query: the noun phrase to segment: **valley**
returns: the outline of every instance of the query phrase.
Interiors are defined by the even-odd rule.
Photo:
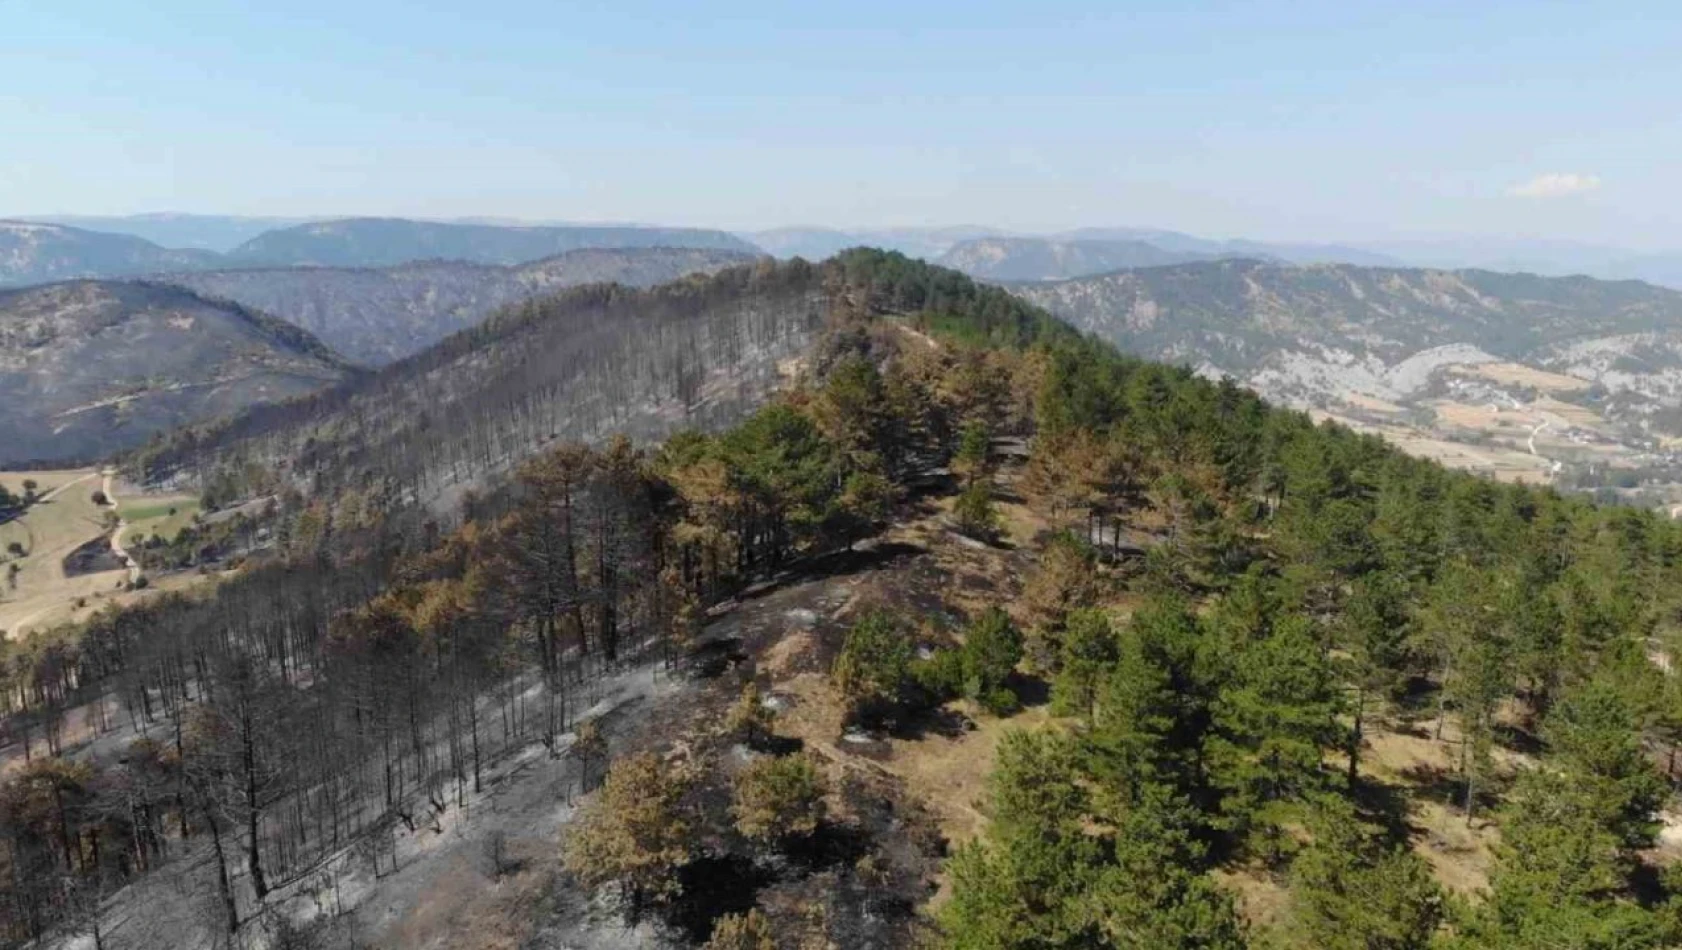
[[[1598,492],[1606,499],[1666,509],[1682,499],[1682,458],[1676,452],[1682,396],[1674,381],[1681,363],[1669,342],[1682,324],[1682,294],[1650,285],[1469,271],[1449,272],[1360,268],[1347,265],[1288,266],[1249,260],[1142,269],[1060,282],[1011,285],[1013,291],[1142,356],[1185,363],[1211,379],[1227,374],[1272,400],[1380,435],[1421,456],[1493,476]]]

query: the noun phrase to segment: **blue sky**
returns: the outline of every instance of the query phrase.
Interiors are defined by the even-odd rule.
[[[763,2],[668,0],[479,3],[287,2],[0,0],[0,215],[185,211],[288,215],[379,214],[644,221],[743,228],[812,223],[846,226],[980,223],[1029,230],[1108,225],[1163,226],[1216,236],[1331,240],[1456,233],[1546,237],[1646,247],[1682,247],[1682,6],[1673,3],[1261,2]]]

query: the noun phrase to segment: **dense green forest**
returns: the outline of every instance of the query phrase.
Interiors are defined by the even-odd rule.
[[[999,742],[983,835],[953,850],[938,904],[830,912],[814,945],[772,908],[719,907],[678,934],[713,947],[908,946],[927,941],[956,950],[1203,947],[1663,948],[1682,940],[1681,882],[1650,855],[1671,790],[1666,760],[1682,738],[1682,692],[1671,675],[1682,530],[1656,516],[1451,472],[1344,429],[1270,407],[1242,388],[1118,354],[1004,292],[895,254],[856,249],[819,265],[788,263],[783,283],[822,278],[827,327],[796,385],[737,424],[648,444],[560,445],[533,455],[508,482],[469,496],[451,519],[374,492],[284,496],[269,519],[276,555],[196,597],[172,596],[7,648],[5,734],[24,759],[0,787],[0,932],[15,945],[61,926],[91,928],[116,888],[212,843],[218,928],[235,933],[263,924],[266,898],[356,839],[390,836],[468,799],[491,762],[537,741],[580,758],[579,791],[599,790],[563,847],[570,883],[638,917],[679,906],[685,869],[726,850],[786,855],[840,820],[824,805],[842,796],[807,754],[767,754],[736,774],[725,804],[691,792],[706,763],[670,768],[648,752],[612,758],[587,710],[596,682],[643,661],[680,668],[708,638],[708,612],[751,587],[852,551],[929,493],[950,499],[955,523],[979,545],[1002,545],[999,507],[1010,485],[1046,520],[1020,598],[968,616],[952,642],[919,656],[911,633],[924,618],[875,609],[850,625],[828,671],[851,731],[889,732],[950,701],[1008,723],[1028,704],[1050,711]],[[1371,724],[1401,720],[1454,751],[1435,795],[1464,822],[1498,829],[1495,866],[1478,894],[1449,893],[1410,845],[1406,806],[1358,768]],[[768,747],[776,727],[750,683],[727,719],[731,740]],[[142,733],[117,756],[65,743],[67,716],[91,707],[104,734]],[[890,890],[897,859],[880,839],[842,874],[860,892]],[[1244,915],[1232,876],[1274,881],[1291,909],[1264,921]]]

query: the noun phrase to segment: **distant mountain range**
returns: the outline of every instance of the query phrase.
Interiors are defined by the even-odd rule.
[[[1164,259],[1160,263],[1239,258],[1300,264],[1335,263],[1394,268],[1478,269],[1555,276],[1583,275],[1608,280],[1635,279],[1682,289],[1682,252],[1647,252],[1575,242],[1522,239],[1458,238],[1337,243],[1315,243],[1209,239],[1166,229],[1115,227],[1082,228],[1045,235],[1031,235],[977,226],[950,228],[907,228],[851,231],[819,228],[787,228],[742,234],[773,256],[821,259],[850,246],[877,246],[947,264],[985,280],[1047,280],[1089,275],[1112,269],[1100,255],[1091,270],[1079,271],[1078,257],[1056,249],[1073,243],[1120,242],[1147,246],[1180,259]],[[1008,265],[991,265],[992,253],[970,256],[956,249],[967,243],[992,239],[1040,243],[1017,246]],[[1118,266],[1154,266],[1142,251],[1138,263]],[[1044,266],[1031,264],[1036,255]]]
[[[574,285],[613,282],[640,288],[662,283],[693,273],[708,273],[754,260],[754,256],[736,250],[683,248],[585,248],[526,264],[504,266],[437,260],[403,264],[387,268],[333,268],[311,267],[231,269],[168,274],[155,278],[284,318],[310,331],[344,356],[365,365],[380,366],[419,351],[454,332],[475,325],[494,309]]]
[[[1125,267],[1151,266],[1227,258],[1246,258],[1297,263],[1338,262],[1380,266],[1405,266],[1402,260],[1380,252],[1339,244],[1306,244],[1211,240],[1169,230],[1132,228],[1084,228],[1047,235],[1027,235],[977,225],[940,228],[902,228],[847,231],[821,228],[787,228],[741,234],[773,256],[821,259],[848,247],[869,246],[893,250],[965,271],[974,277],[990,280],[1052,280],[1087,275]]]
[[[123,277],[168,270],[191,269],[213,266],[221,260],[220,256],[207,251],[167,249],[132,236],[91,231],[59,225],[14,221],[0,221],[0,286],[38,283],[90,276]]]
[[[267,231],[294,226],[314,219],[303,217],[268,217],[171,213],[166,212],[128,215],[58,215],[26,218],[33,222],[59,224],[83,229],[138,237],[163,247],[206,250],[225,253]]]
[[[140,444],[157,431],[308,393],[344,378],[354,370],[322,343],[294,325],[227,303],[207,300],[181,288],[135,282],[78,281],[0,292],[0,443],[0,464],[99,459],[115,450]]]
[[[646,227],[519,227],[443,223],[394,219],[357,218],[305,224],[264,233],[235,248],[227,257],[234,262],[281,266],[308,265],[347,267],[390,266],[418,260],[440,259],[507,265],[523,263],[582,248],[679,247],[758,253],[758,247],[725,232],[701,229]]]
[[[19,220],[60,225],[112,239],[127,235],[158,245],[150,250],[125,241],[129,258],[165,255],[172,249],[215,252],[226,257],[210,264],[176,263],[159,268],[110,262],[114,242],[80,260],[69,236],[58,237],[55,268],[31,264],[38,252],[0,228],[0,285],[18,285],[73,277],[127,276],[159,269],[317,264],[327,266],[389,266],[432,257],[500,264],[523,263],[579,247],[667,246],[717,248],[821,260],[849,247],[873,245],[937,262],[961,244],[983,239],[1037,240],[1056,245],[1096,242],[1133,242],[1179,257],[1163,263],[1240,257],[1294,263],[1340,263],[1388,267],[1473,268],[1557,276],[1582,275],[1608,279],[1637,279],[1682,288],[1682,252],[1646,252],[1574,241],[1477,237],[1320,243],[1209,239],[1163,228],[1089,227],[1048,234],[1027,234],[982,225],[851,229],[792,227],[728,234],[717,230],[469,218],[441,221],[269,217],[160,213],[122,216],[50,215]],[[1062,279],[1112,269],[1106,265],[1080,274],[1067,262],[994,274],[970,271],[983,279]]]
[[[1387,242],[1373,245],[1377,249],[1418,266],[1446,268],[1476,268],[1499,271],[1534,273],[1547,276],[1585,275],[1608,280],[1641,280],[1682,289],[1682,252],[1649,252],[1570,241],[1526,239],[1450,239]]]
[[[19,286],[76,278],[108,278],[235,267],[274,266],[382,267],[422,260],[441,259],[500,265],[522,264],[580,248],[669,247],[759,253],[756,247],[723,231],[656,227],[513,227],[384,219],[346,219],[293,226],[264,232],[222,254],[205,249],[170,249],[135,236],[49,223],[0,220],[0,286]]]
[[[1040,238],[1007,238],[991,237],[959,242],[938,257],[935,263],[964,272],[977,279],[999,281],[1029,281],[1063,279],[1129,268],[1152,267],[1214,259],[1223,255],[1196,252],[1167,250],[1141,240],[1055,240]]]

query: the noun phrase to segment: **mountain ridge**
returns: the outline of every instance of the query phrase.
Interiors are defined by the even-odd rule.
[[[70,280],[133,277],[157,271],[207,266],[220,258],[210,251],[164,248],[140,238],[56,224],[0,219],[0,287]]]
[[[520,453],[558,439],[585,439],[612,431],[636,437],[661,436],[683,426],[708,428],[733,422],[779,384],[824,324],[823,269],[801,262],[777,265],[764,258],[708,274],[693,274],[644,290],[616,284],[588,284],[511,304],[421,351],[302,399],[252,407],[238,416],[180,432],[131,456],[126,465],[147,483],[168,480],[184,472],[239,465],[246,458],[287,471],[296,479],[326,485],[360,484],[376,473],[414,498],[443,503],[520,460]]]
[[[1060,240],[1045,238],[1010,238],[992,237],[967,240],[956,244],[931,263],[961,271],[977,279],[993,281],[1033,281],[1066,279],[1138,267],[1150,267],[1217,259],[1226,255],[1204,252],[1167,250],[1143,240],[1097,239]]]
[[[753,261],[753,255],[729,250],[653,247],[645,248],[581,248],[515,266],[447,260],[414,261],[387,267],[350,268],[257,266],[157,275],[152,279],[187,287],[217,298],[232,300],[299,324],[330,344],[338,352],[364,365],[380,366],[418,351],[453,332],[469,327],[500,307],[561,288],[589,283],[617,283],[637,287],[653,286],[695,272],[708,272]]]
[[[523,263],[586,247],[618,247],[681,246],[758,253],[759,248],[723,231],[686,228],[591,226],[500,226],[419,221],[397,218],[347,218],[303,224],[264,233],[234,248],[227,256],[232,263],[250,265],[390,266],[412,261],[443,259],[506,265]]]

